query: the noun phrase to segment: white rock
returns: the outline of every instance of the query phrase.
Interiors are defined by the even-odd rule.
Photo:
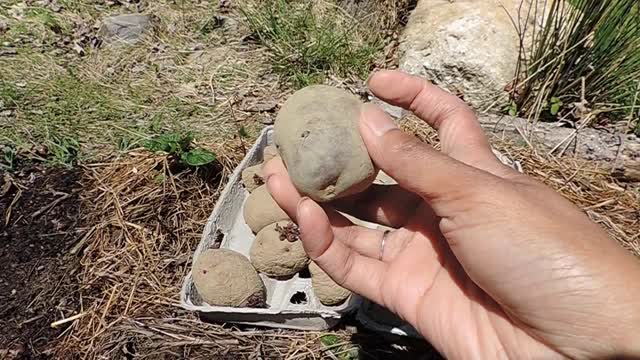
[[[513,21],[518,22],[518,10],[520,9],[521,28],[525,26],[529,4],[519,8],[520,0],[455,0],[421,0],[412,14],[404,32],[400,48],[401,52],[400,69],[415,75],[424,77],[453,93],[462,97],[473,106],[477,108],[490,104],[496,95],[504,91],[504,87],[514,79],[519,52],[519,36]],[[532,15],[529,26],[534,19]]]

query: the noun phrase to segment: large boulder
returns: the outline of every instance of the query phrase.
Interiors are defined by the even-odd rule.
[[[144,14],[126,14],[124,15],[112,16],[103,20],[100,28],[99,35],[105,43],[134,44],[140,41],[151,24],[151,16]]]
[[[521,0],[421,0],[410,17],[400,45],[401,54],[400,69],[412,74],[421,76],[459,96],[476,108],[486,106],[495,100],[495,96],[503,92],[506,85],[513,80],[516,70],[519,53],[520,41],[516,24],[519,20],[522,27],[535,20],[532,15],[527,22],[529,4],[520,7]]]

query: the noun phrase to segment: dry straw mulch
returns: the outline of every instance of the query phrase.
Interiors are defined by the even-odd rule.
[[[343,329],[333,332],[336,343],[329,348],[318,340],[327,333],[278,330],[255,330],[203,323],[177,306],[181,283],[190,266],[190,258],[200,239],[202,230],[229,173],[239,162],[249,144],[236,139],[211,148],[220,155],[220,163],[208,169],[190,170],[177,168],[165,157],[142,151],[130,153],[121,160],[85,166],[84,191],[85,226],[89,229],[80,244],[72,250],[81,256],[81,270],[77,280],[80,285],[81,308],[77,317],[72,319],[55,351],[57,358],[82,357],[104,359],[127,358],[204,358],[208,359],[265,358],[336,358],[341,353],[354,350],[352,331]],[[572,159],[546,158],[532,150],[498,140],[494,143],[498,149],[513,159],[521,161],[525,171],[555,188],[582,208],[617,240],[636,255],[640,255],[640,196],[637,190],[616,182],[596,165]],[[414,122],[405,122],[404,127],[427,141],[436,141],[436,135]]]

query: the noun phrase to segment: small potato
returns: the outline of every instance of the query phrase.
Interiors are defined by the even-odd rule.
[[[227,249],[209,249],[200,254],[193,266],[193,281],[198,292],[204,301],[210,305],[236,307],[266,307],[266,289],[262,280],[247,258],[241,254]]]
[[[331,279],[314,261],[309,264],[309,271],[311,275],[312,286],[315,294],[322,304],[328,306],[334,306],[342,303],[351,295],[350,291],[340,286]]]
[[[291,221],[280,221],[264,228],[258,233],[250,251],[250,256],[251,262],[256,270],[268,276],[278,278],[284,278],[291,277],[305,268],[309,264],[309,259],[298,236],[299,234],[296,226]]]
[[[278,151],[286,166],[293,183],[300,192],[319,202],[326,202],[363,191],[374,181],[377,172],[369,156],[358,129],[358,124],[362,109],[362,104],[359,99],[347,91],[325,85],[317,85],[305,88],[296,92],[286,101],[277,117],[275,125],[275,141]]]
[[[278,221],[285,220],[289,220],[288,215],[282,210],[271,196],[267,189],[266,185],[261,185],[250,194],[245,202],[243,212],[245,221],[254,233],[257,233],[265,227]]]
[[[264,177],[262,169],[263,164],[259,164],[246,168],[242,173],[242,182],[247,191],[252,192],[260,186],[264,184]]]
[[[264,148],[263,153],[263,162],[265,163],[272,159],[273,158],[279,156],[277,148],[273,145],[269,145]]]

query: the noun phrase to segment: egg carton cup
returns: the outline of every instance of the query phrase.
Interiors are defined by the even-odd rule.
[[[349,314],[357,312],[356,319],[371,330],[404,336],[419,336],[410,326],[396,318],[392,321],[393,315],[365,299],[353,294],[343,303],[337,306],[324,306],[314,294],[310,278],[297,274],[288,280],[278,280],[260,274],[266,288],[267,296],[265,308],[240,308],[208,305],[199,295],[193,281],[191,270],[185,278],[180,292],[180,306],[187,310],[197,312],[203,321],[243,324],[258,326],[304,330],[326,330],[338,324],[342,318]],[[255,237],[243,218],[243,206],[249,194],[242,184],[241,177],[243,170],[261,162],[264,148],[273,143],[273,125],[264,128],[257,140],[244,159],[232,174],[205,226],[202,239],[194,253],[192,264],[196,261],[203,251],[214,248],[230,249],[240,253],[249,258],[250,249]],[[505,163],[521,171],[519,164],[496,152],[496,156]],[[381,172],[376,181],[381,184],[395,184],[394,180]],[[356,221],[359,225],[378,229],[378,225],[362,221]]]

